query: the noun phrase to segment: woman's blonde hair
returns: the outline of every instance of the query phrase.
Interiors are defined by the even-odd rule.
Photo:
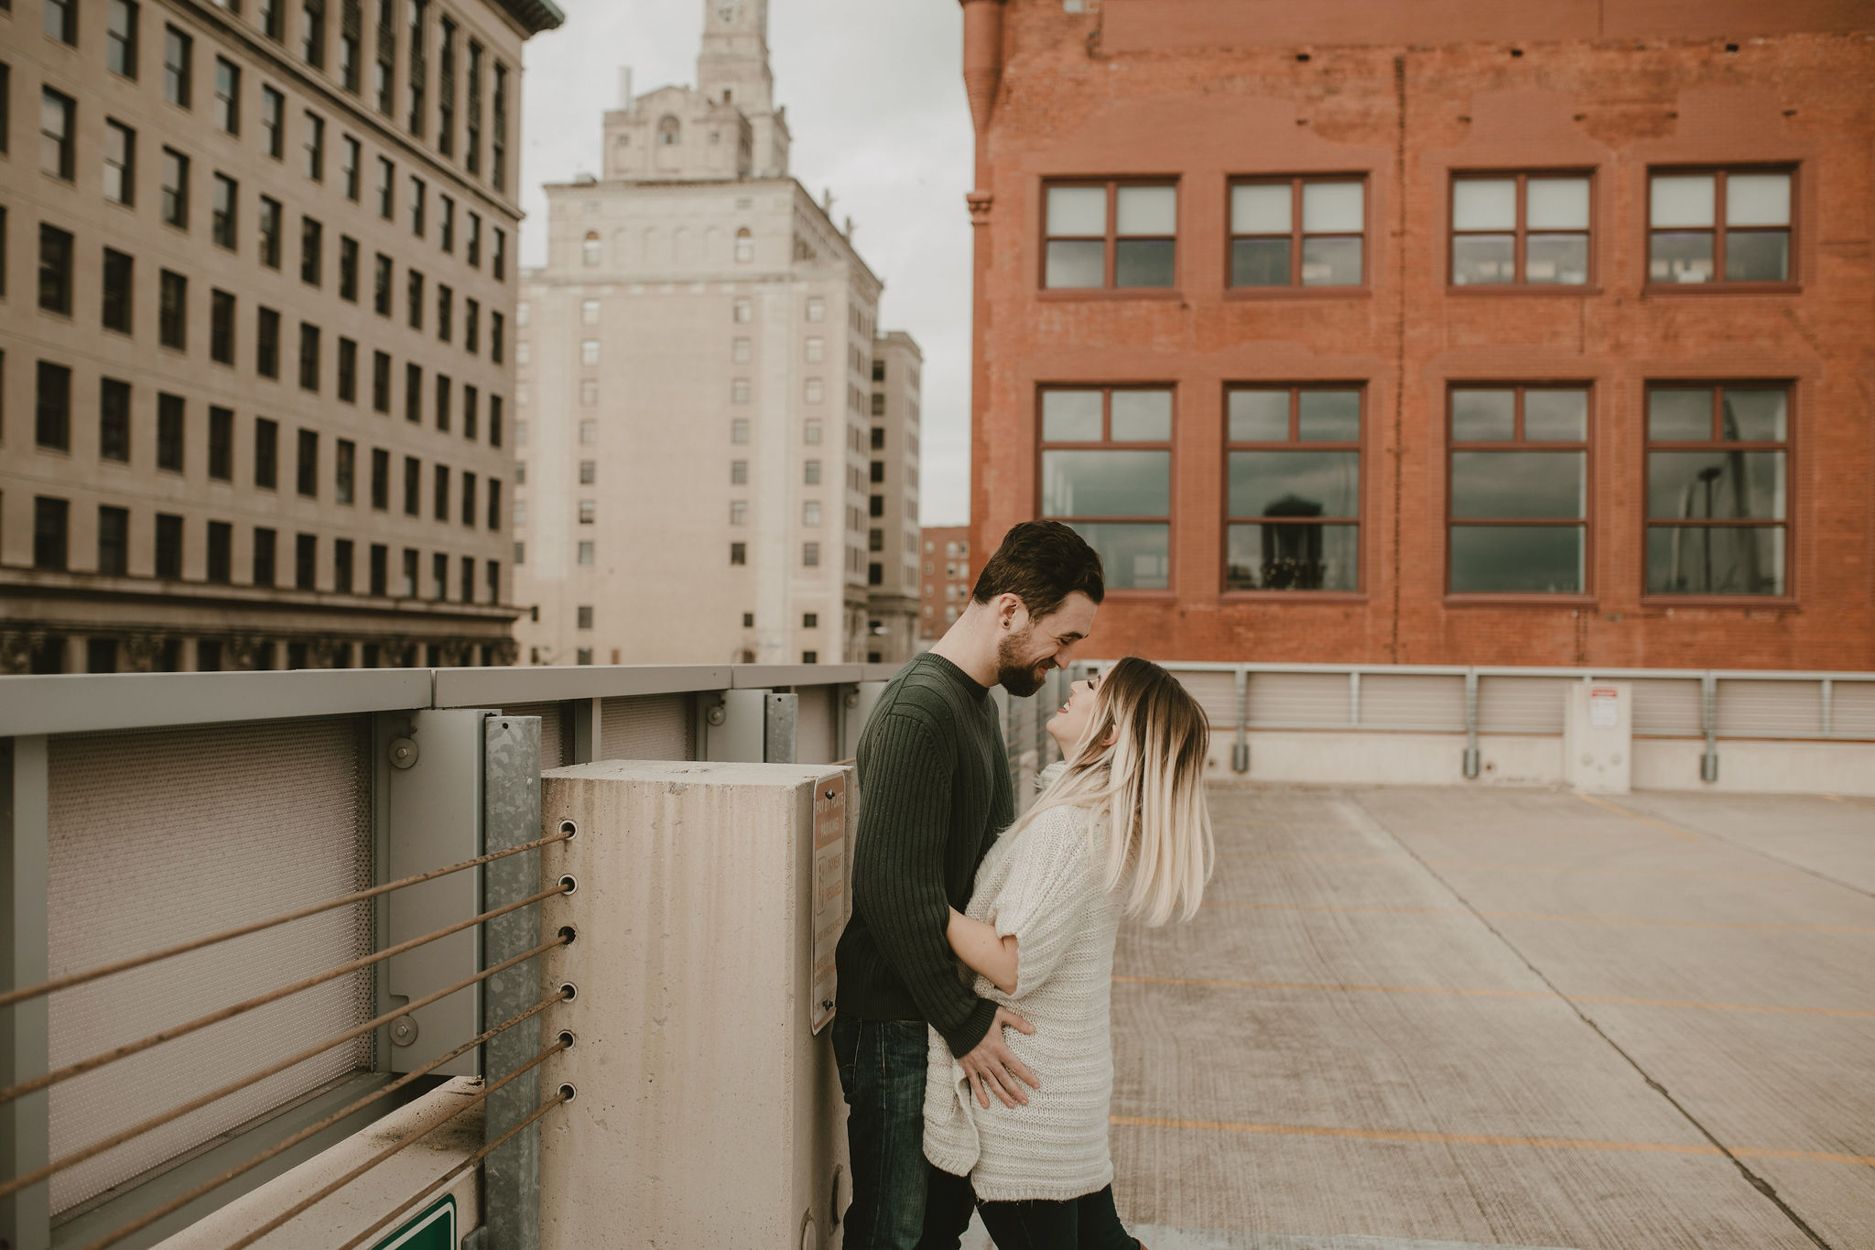
[[[1196,913],[1214,863],[1213,835],[1202,783],[1208,744],[1208,721],[1201,707],[1168,671],[1142,658],[1126,657],[1109,668],[1096,691],[1096,704],[1086,732],[1068,754],[1067,767],[1039,797],[1017,827],[1055,806],[1087,807],[1108,819],[1096,822],[1096,836],[1106,843],[1094,847],[1108,892],[1124,890],[1126,914],[1158,927],[1176,915],[1188,920]]]

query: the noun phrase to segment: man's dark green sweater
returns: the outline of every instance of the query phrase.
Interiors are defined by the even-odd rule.
[[[989,692],[950,661],[926,652],[909,662],[885,688],[861,736],[857,754],[861,806],[852,880],[853,912],[836,950],[839,1012],[879,1021],[925,1020],[936,1028],[959,1057],[974,1048],[989,1031],[996,1006],[968,989],[946,938],[949,907],[966,908],[977,869],[999,831],[1014,820],[1014,798],[997,707]]]

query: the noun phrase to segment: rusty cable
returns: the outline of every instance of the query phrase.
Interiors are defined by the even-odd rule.
[[[376,897],[569,838],[572,834],[559,833],[531,842],[329,900],[277,916],[190,940],[151,952],[0,994],[0,1009],[28,999],[45,995],[227,941]]]
[[[207,1026],[218,1023],[463,930],[568,891],[566,885],[558,884],[531,896],[339,966],[293,984],[263,994],[124,1045],[0,1090],[1,1104],[123,1059],[159,1044],[185,1036]]]

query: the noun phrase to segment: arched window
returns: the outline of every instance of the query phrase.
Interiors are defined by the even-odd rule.
[[[597,231],[590,231],[585,235],[582,245],[582,262],[585,267],[598,267],[601,262],[602,247],[600,236]]]
[[[676,117],[671,115],[664,115],[658,123],[658,142],[660,146],[674,146],[680,143],[681,124]]]
[[[734,260],[739,263],[747,263],[753,260],[753,243],[751,231],[745,227],[738,230],[735,242]]]

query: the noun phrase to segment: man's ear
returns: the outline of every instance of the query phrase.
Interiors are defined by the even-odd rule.
[[[1012,592],[1006,592],[997,598],[997,616],[1000,624],[1006,629],[1013,628],[1020,617],[1027,612],[1021,599]]]

